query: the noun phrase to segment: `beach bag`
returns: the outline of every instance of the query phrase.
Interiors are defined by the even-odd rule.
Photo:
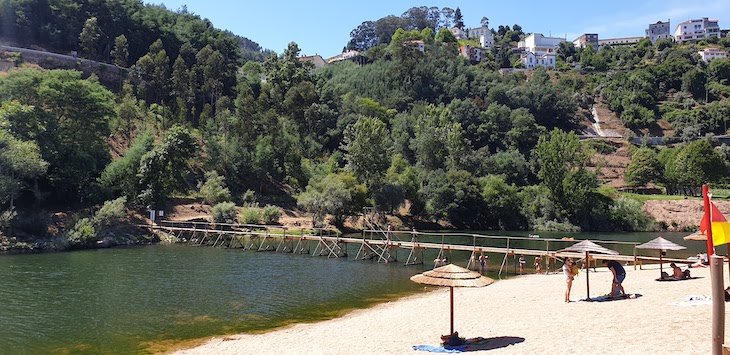
[[[574,276],[578,275],[579,274],[579,270],[578,266],[574,266],[576,265],[572,266],[571,270],[571,274]]]

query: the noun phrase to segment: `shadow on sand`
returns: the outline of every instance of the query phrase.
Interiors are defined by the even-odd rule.
[[[440,353],[454,353],[491,350],[508,347],[508,346],[520,343],[525,341],[526,338],[509,336],[499,336],[501,337],[482,338],[482,337],[467,339],[467,344],[458,346],[443,346],[421,345],[412,346],[414,350]]]

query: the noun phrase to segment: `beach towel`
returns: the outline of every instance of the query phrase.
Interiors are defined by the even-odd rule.
[[[614,296],[610,295],[604,295],[592,298],[587,300],[587,301],[592,302],[604,302],[620,300],[629,299],[635,299],[642,296],[640,295],[642,294],[621,294],[623,295],[618,295]]]
[[[444,346],[422,345],[416,345],[412,346],[413,350],[440,353],[455,353],[490,350],[502,348],[523,342],[524,338],[520,337],[504,336],[488,338],[479,337],[466,339],[466,344],[458,346]]]
[[[711,297],[706,296],[702,295],[690,295],[680,301],[671,303],[672,305],[683,306],[681,307],[701,306],[712,305],[712,301]]]
[[[668,277],[664,278],[657,278],[656,281],[681,281],[683,280],[696,279],[700,277],[697,277],[679,278],[671,277]]]
[[[414,350],[431,352],[442,353],[454,353],[474,351],[487,350],[484,346],[488,345],[489,339],[481,337],[466,339],[466,343],[464,345],[454,346],[445,346],[417,345],[413,346]]]

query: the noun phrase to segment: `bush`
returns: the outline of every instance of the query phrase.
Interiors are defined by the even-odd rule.
[[[261,219],[261,212],[259,208],[253,207],[244,208],[239,216],[239,222],[245,224],[256,224],[260,223]]]
[[[241,197],[241,203],[245,206],[252,206],[256,205],[257,201],[256,200],[256,196],[254,191],[249,189],[245,191]]]
[[[614,145],[609,142],[602,140],[588,140],[587,142],[589,147],[590,147],[598,153],[607,155],[615,152],[617,149]]]
[[[232,202],[222,202],[213,206],[211,213],[212,213],[213,219],[216,223],[235,223],[237,214],[236,205]]]
[[[655,228],[654,223],[650,217],[645,213],[642,203],[628,198],[621,197],[612,204],[609,208],[610,217],[615,227],[625,231],[647,231]]]
[[[225,185],[225,177],[221,176],[215,171],[205,172],[205,182],[199,185],[199,192],[201,196],[206,203],[213,204],[230,200],[231,196],[229,189]]]
[[[281,216],[281,213],[278,207],[270,205],[266,205],[261,212],[261,218],[264,224],[278,224]]]
[[[92,222],[97,227],[104,227],[109,225],[113,220],[117,220],[122,218],[126,216],[125,205],[127,201],[127,196],[123,196],[114,200],[106,201],[101,208],[94,216]]]
[[[94,244],[97,240],[97,234],[92,219],[88,218],[82,218],[76,222],[74,226],[67,235],[69,241],[72,245],[79,246],[90,246]]]

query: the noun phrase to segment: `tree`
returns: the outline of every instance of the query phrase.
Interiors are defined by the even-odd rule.
[[[682,75],[682,90],[691,94],[696,99],[702,99],[704,100],[706,92],[706,85],[707,79],[705,73],[701,69],[693,68]]]
[[[345,152],[346,168],[354,174],[360,181],[364,182],[369,186],[373,186],[382,179],[389,164],[388,151],[390,145],[388,139],[389,135],[385,124],[377,118],[361,117],[356,123],[352,125],[346,130],[342,148]]]
[[[114,43],[114,47],[111,53],[112,59],[113,64],[122,67],[127,67],[128,65],[129,52],[128,49],[128,42],[126,36],[122,35],[116,37]]]
[[[713,149],[711,144],[705,139],[696,140],[684,147],[678,152],[674,161],[667,170],[667,173],[677,177],[679,185],[693,192],[693,194],[697,192],[702,184],[716,182],[722,177],[727,175],[727,171],[723,158]]]
[[[304,192],[300,193],[297,197],[297,204],[306,211],[313,214],[313,225],[318,226],[323,222],[326,214],[332,214],[334,217],[335,224],[341,224],[344,220],[345,215],[358,212],[364,206],[367,188],[363,185],[358,183],[354,176],[348,173],[339,173],[337,174],[329,174],[325,176],[316,176],[311,179]]]
[[[489,25],[489,19],[486,17],[482,17],[480,21],[481,26],[484,27],[488,27]]]
[[[14,208],[14,200],[18,193],[28,186],[28,182],[33,182],[38,178],[44,175],[49,164],[41,158],[39,148],[35,142],[31,141],[22,141],[14,137],[8,132],[2,128],[2,122],[0,119],[0,205],[9,202],[11,212]]]
[[[141,191],[137,198],[140,203],[155,208],[163,205],[169,195],[184,185],[184,177],[187,172],[187,161],[193,156],[197,149],[197,144],[194,138],[188,130],[180,126],[173,126],[167,133],[162,143],[141,157],[138,175]]]
[[[199,185],[199,193],[205,202],[212,205],[220,202],[229,201],[231,197],[230,191],[226,186],[224,176],[221,176],[214,170],[205,173],[205,182],[200,184]]]
[[[464,26],[463,17],[461,11],[459,7],[457,7],[454,14],[454,27],[458,28],[463,30]]]
[[[436,42],[449,43],[457,43],[457,40],[448,28],[443,28],[438,31],[438,32],[435,38]]]
[[[711,78],[721,84],[726,85],[730,85],[730,60],[714,60],[709,63],[708,68],[708,73]]]
[[[583,145],[574,133],[568,133],[555,129],[547,135],[541,136],[535,149],[534,153],[537,158],[539,166],[538,176],[549,191],[554,202],[571,217],[580,211],[582,207],[588,206],[590,200],[586,198],[598,184],[594,174],[587,169],[592,154]]]
[[[98,54],[98,50],[99,40],[101,36],[101,31],[98,25],[96,17],[91,17],[85,22],[79,37],[79,44],[83,54],[90,59],[95,59]]]
[[[662,174],[662,169],[661,165],[657,159],[656,154],[651,148],[643,147],[638,149],[632,154],[632,158],[625,171],[624,180],[627,186],[635,187],[639,186],[643,186],[652,181],[656,181]]]

